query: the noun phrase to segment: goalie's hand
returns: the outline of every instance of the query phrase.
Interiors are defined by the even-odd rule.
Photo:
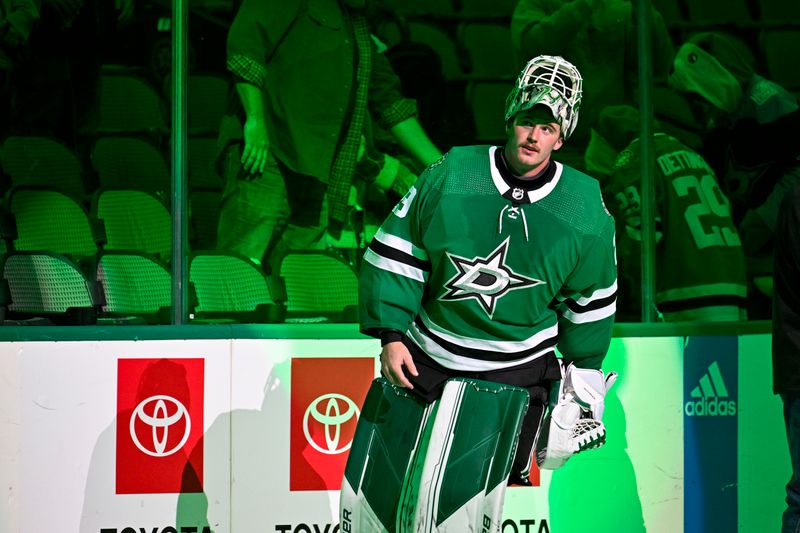
[[[418,376],[418,372],[414,364],[411,354],[402,342],[397,341],[395,342],[390,342],[383,346],[380,358],[381,360],[381,372],[388,381],[396,386],[413,389],[413,384],[406,378],[403,368],[405,367],[411,375]]]

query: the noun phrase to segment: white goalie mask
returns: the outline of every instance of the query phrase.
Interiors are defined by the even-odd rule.
[[[541,55],[530,60],[518,77],[513,88],[506,101],[505,110],[505,121],[507,125],[518,113],[539,104],[548,106],[561,127],[563,139],[567,139],[572,133],[577,125],[582,93],[582,78],[576,67],[560,56]]]

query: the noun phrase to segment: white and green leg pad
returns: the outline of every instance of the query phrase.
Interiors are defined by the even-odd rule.
[[[419,448],[425,450],[431,427],[428,421],[435,414],[438,402],[427,404],[406,390],[392,385],[383,378],[374,380],[367,394],[360,416],[345,468],[340,500],[340,532],[372,532],[397,531],[398,513],[398,503],[405,484],[406,477],[416,459]]]
[[[340,516],[340,531],[409,533],[426,532],[435,533],[500,532],[503,501],[521,423],[528,405],[528,392],[522,388],[482,381],[458,378],[448,380],[441,398],[428,406],[410,393],[379,378],[373,382],[364,405],[346,466],[341,495]]]

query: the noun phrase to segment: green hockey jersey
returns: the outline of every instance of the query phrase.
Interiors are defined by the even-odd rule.
[[[376,337],[385,329],[398,330],[443,367],[460,371],[490,371],[527,363],[558,348],[567,361],[582,360],[578,365],[598,368],[609,346],[616,304],[616,273],[613,219],[603,205],[597,181],[561,163],[551,162],[543,177],[528,181],[515,178],[505,164],[501,148],[485,146],[456,147],[426,170],[384,222],[365,253],[360,276],[360,319],[362,332]]]
[[[721,190],[713,171],[702,157],[672,137],[665,134],[656,134],[655,139],[656,165],[655,183],[657,212],[656,219],[656,305],[667,320],[738,320],[742,317],[746,294],[745,260],[739,236],[731,215],[730,203]],[[619,238],[621,293],[628,293],[623,300],[637,302],[639,297],[641,204],[640,199],[640,143],[635,139],[618,157],[609,188],[614,197],[613,207],[621,225]]]

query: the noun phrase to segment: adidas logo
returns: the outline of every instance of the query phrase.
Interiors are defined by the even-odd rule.
[[[701,377],[697,386],[691,391],[690,396],[695,399],[686,402],[684,409],[686,416],[735,416],[737,409],[736,402],[732,400],[725,400],[730,396],[720,371],[718,364],[715,360],[709,367],[706,373]]]

